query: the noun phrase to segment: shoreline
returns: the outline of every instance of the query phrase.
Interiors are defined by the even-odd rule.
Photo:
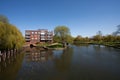
[[[108,47],[112,47],[115,48],[120,49],[120,43],[107,42],[100,42],[102,43],[98,42],[99,43],[95,42],[83,42],[81,43],[74,43],[77,44],[86,44],[99,45],[103,45]]]

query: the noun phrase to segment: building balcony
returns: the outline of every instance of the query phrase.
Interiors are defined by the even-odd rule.
[[[30,39],[25,39],[26,42],[30,42]]]
[[[30,36],[25,36],[26,39],[30,39]]]
[[[30,36],[30,34],[25,34],[25,36]]]
[[[47,40],[45,38],[41,38],[40,40]]]

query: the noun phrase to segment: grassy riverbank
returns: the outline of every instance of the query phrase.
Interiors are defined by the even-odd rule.
[[[37,44],[36,47],[40,47],[48,49],[55,49],[59,50],[64,49],[63,44],[59,43],[53,43],[51,44],[45,43],[41,44]]]
[[[95,41],[91,42],[78,42],[74,44],[91,44],[98,45],[102,45],[110,47],[119,48],[120,50],[120,42],[100,42]]]

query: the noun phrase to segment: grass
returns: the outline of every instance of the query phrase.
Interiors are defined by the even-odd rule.
[[[119,48],[120,50],[120,42],[101,42],[97,41],[94,41],[90,42],[78,42],[75,44],[91,44],[95,45],[93,44],[100,45],[104,45],[110,47]]]
[[[45,46],[43,47],[54,48],[63,48],[63,45],[60,43],[54,43],[50,44],[46,43],[41,43],[43,44],[37,44],[37,47],[41,47]]]
[[[53,44],[46,46],[49,48],[63,48],[63,45],[60,43],[53,43]]]

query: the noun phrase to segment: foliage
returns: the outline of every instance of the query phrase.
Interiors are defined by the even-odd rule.
[[[14,25],[7,23],[0,22],[0,49],[5,50],[11,49],[15,49],[16,47],[16,49],[20,48],[23,44],[24,43],[24,39],[21,33]]]
[[[103,42],[120,42],[120,36],[106,35],[108,36],[103,36]]]
[[[74,43],[88,43],[89,42],[89,38],[87,37],[83,37],[79,35],[74,39]]]
[[[50,48],[63,48],[63,44],[59,43],[55,43],[46,47]]]
[[[98,35],[95,35],[95,37],[94,35],[92,39],[95,41],[99,41],[99,43],[102,39],[102,36]]]
[[[70,36],[72,35],[67,35],[65,39],[68,43],[73,43],[74,37]]]
[[[56,44],[56,42],[61,42],[61,41],[60,37],[55,35],[54,37],[53,35],[53,40]]]
[[[70,29],[68,27],[64,26],[57,26],[54,30],[54,35],[55,33],[54,37],[54,41],[57,42],[62,42],[67,41],[67,43],[70,37],[71,39],[70,33]]]

